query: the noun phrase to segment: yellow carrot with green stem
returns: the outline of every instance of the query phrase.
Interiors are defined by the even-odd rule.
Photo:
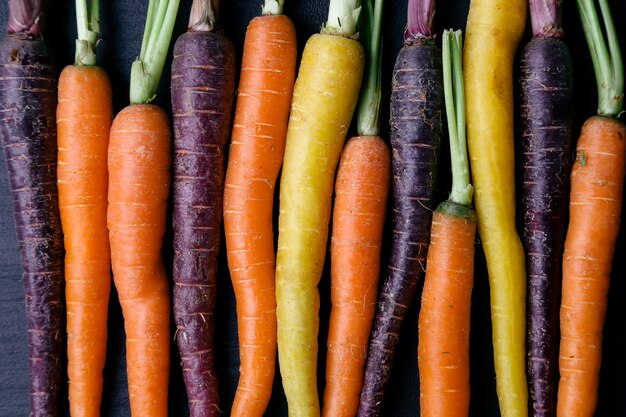
[[[360,12],[359,0],[331,0],[328,21],[320,34],[312,35],[305,47],[293,95],[280,188],[279,227],[276,280],[279,364],[290,417],[319,416],[320,411],[317,387],[317,366],[319,315],[319,294],[317,286],[320,279],[326,254],[329,222],[335,170],[358,98],[364,68],[364,51],[357,39],[357,25]]]
[[[468,144],[473,183],[475,188],[475,203],[479,232],[486,257],[491,293],[491,313],[493,325],[493,341],[497,388],[501,413],[503,417],[527,416],[528,393],[525,371],[526,283],[524,254],[516,228],[515,219],[514,140],[512,70],[513,60],[525,26],[527,0],[472,0],[468,17],[464,59],[465,76]]]

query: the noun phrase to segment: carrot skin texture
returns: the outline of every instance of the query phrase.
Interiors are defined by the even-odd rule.
[[[275,183],[282,164],[289,113],[294,82],[297,53],[295,27],[286,15],[256,16],[247,28],[229,158],[224,194],[224,226],[229,267],[236,298],[240,357],[240,378],[231,413],[232,417],[262,417],[270,400],[274,378],[277,345],[275,279],[275,262],[273,228],[273,208]]]
[[[162,239],[165,232],[167,202],[170,184],[171,146],[170,129],[168,117],[162,109],[154,105],[131,105],[122,110],[114,119],[111,129],[108,156],[109,181],[108,194],[109,205],[107,215],[114,282],[117,290],[125,321],[128,381],[131,414],[135,417],[167,417],[167,409],[170,356],[170,316],[169,285],[162,257]]]
[[[513,62],[525,25],[527,4],[526,0],[472,0],[468,14],[463,63],[466,92],[467,130],[468,147],[479,233],[485,254],[490,286],[490,296],[496,384],[501,415],[505,417],[526,417],[528,413],[528,388],[526,378],[526,278],[524,250],[517,232],[515,211],[513,77]]]
[[[364,52],[359,42],[345,37],[325,34],[314,34],[305,46],[298,76],[295,84],[288,129],[280,188],[279,230],[276,275],[276,284],[279,364],[290,416],[319,416],[319,402],[317,390],[317,365],[319,318],[319,294],[317,286],[321,276],[327,247],[328,229],[334,183],[334,175],[353,112],[356,105],[363,72]]]
[[[596,408],[601,360],[603,327],[606,314],[608,289],[613,257],[621,220],[622,198],[624,186],[626,143],[626,125],[613,118],[595,116],[585,121],[577,145],[577,155],[571,171],[570,220],[566,237],[563,261],[562,297],[560,314],[561,324],[561,341],[559,355],[560,379],[558,393],[557,416],[578,417],[593,416]]]
[[[62,361],[65,339],[65,318],[63,260],[63,241],[59,214],[56,172],[57,168],[56,147],[57,143],[56,124],[57,85],[51,56],[45,42],[39,39],[30,39],[20,34],[9,34],[0,43],[0,101],[2,108],[0,115],[0,132],[12,195],[17,236],[19,244],[24,283],[29,346],[30,401],[32,417],[53,417],[58,415],[60,391],[63,385]]]
[[[233,44],[222,33],[199,31],[185,33],[179,37],[174,47],[174,59],[172,65],[172,104],[174,127],[173,197],[174,253],[174,276],[173,307],[176,324],[176,338],[182,362],[183,372],[192,417],[214,416],[219,414],[219,396],[213,344],[215,322],[214,317],[216,294],[217,257],[220,244],[220,231],[224,174],[224,147],[228,138],[234,94],[235,66]]]
[[[323,416],[334,417],[354,417],[357,413],[372,322],[375,312],[383,228],[390,177],[390,152],[385,142],[380,137],[362,136],[350,139],[344,147],[338,171],[335,189],[336,193],[333,217],[331,249],[331,299],[332,305],[329,329]]]
[[[470,370],[469,347],[471,300],[474,266],[474,246],[476,230],[476,218],[472,209],[448,201],[440,205],[433,215],[424,286],[419,321],[418,363],[420,378],[420,415],[424,417],[467,417],[469,413],[470,393]]]
[[[78,66],[66,66],[62,72],[59,81],[59,91],[57,113],[58,141],[58,177],[59,205],[66,252],[65,267],[67,317],[69,397],[71,414],[84,417],[99,416],[103,384],[103,371],[106,357],[108,304],[111,284],[110,265],[110,249],[107,225],[107,190],[108,186],[107,153],[112,115],[112,94],[110,81],[105,71],[101,67]]]
[[[570,165],[571,127],[573,89],[571,58],[566,44],[558,38],[535,37],[523,50],[521,60],[521,114],[523,130],[523,178],[522,199],[524,210],[524,241],[528,282],[528,304],[527,367],[530,391],[531,408],[535,417],[550,417],[556,414],[558,331],[558,319],[562,257],[565,233]]]
[[[363,389],[358,413],[359,417],[379,416],[382,411],[384,393],[390,377],[395,350],[399,341],[400,330],[404,316],[415,295],[419,279],[423,277],[429,240],[432,215],[435,205],[433,198],[435,187],[442,131],[444,100],[441,52],[432,40],[421,39],[403,47],[397,57],[392,80],[391,106],[392,190],[393,216],[392,222],[393,234],[391,257],[379,300],[370,342]]]

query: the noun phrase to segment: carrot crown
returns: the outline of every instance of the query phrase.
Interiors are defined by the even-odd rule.
[[[624,95],[624,69],[619,45],[609,6],[607,0],[598,0],[606,34],[606,41],[599,20],[595,5],[593,0],[577,0],[578,7],[585,35],[591,54],[598,90],[598,114],[613,117],[618,117],[622,111]]]
[[[449,201],[469,207],[472,202],[473,188],[470,181],[466,136],[465,115],[465,101],[462,62],[462,34],[460,30],[455,31],[445,30],[443,34],[442,43],[444,90],[449,136],[452,172],[452,189],[450,194]]]
[[[134,62],[131,69],[130,92],[130,104],[143,104],[151,102],[155,97],[171,38],[179,4],[179,0],[150,0],[140,55]]]
[[[265,15],[281,15],[283,12],[283,8],[284,0],[265,0],[264,4],[262,7],[262,14]]]
[[[381,37],[381,29],[382,13],[384,0],[365,0],[364,7],[364,14],[361,24],[361,37],[366,53],[366,78],[363,84],[357,110],[357,130],[359,135],[366,136],[378,136],[380,131],[381,79],[382,46]]]
[[[213,31],[217,26],[218,15],[217,11],[219,10],[219,0],[193,0],[188,27],[190,31]]]
[[[562,0],[529,0],[531,21],[532,25],[533,35],[537,36],[557,38],[563,38],[563,33],[561,25],[561,6]]]
[[[35,37],[39,37],[42,35],[41,30],[41,22],[43,14],[43,0],[9,0],[9,12],[7,30],[8,34],[16,33],[20,33]]]
[[[92,0],[88,6],[87,0],[76,0],[76,16],[78,37],[76,41],[75,65],[93,66],[96,65],[96,46],[99,36],[99,0]]]
[[[328,19],[322,29],[322,33],[334,34],[351,38],[358,39],[358,35],[357,28],[361,11],[360,0],[330,0]]]
[[[407,25],[404,36],[406,42],[417,38],[424,37],[429,38],[433,36],[433,19],[435,11],[435,0],[408,0],[407,19]]]

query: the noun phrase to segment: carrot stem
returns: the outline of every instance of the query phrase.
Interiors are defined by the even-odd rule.
[[[533,35],[538,36],[556,38],[563,38],[563,31],[561,25],[561,0],[529,0],[531,21],[532,25]]]
[[[380,132],[381,79],[382,50],[381,33],[382,12],[384,0],[365,0],[364,13],[360,33],[366,53],[366,70],[365,79],[362,88],[357,111],[357,131],[359,136],[378,136]]]
[[[328,18],[327,22],[322,29],[322,33],[332,34],[349,37],[349,38],[358,39],[358,33],[357,29],[361,10],[360,0],[330,0]]]
[[[99,0],[91,0],[88,8],[87,0],[76,0],[76,16],[78,37],[76,41],[75,64],[83,66],[92,66],[96,65],[96,46],[99,35]]]
[[[435,0],[408,0],[407,23],[407,27],[404,34],[405,42],[421,37],[426,37],[428,38],[433,36],[433,18],[435,11]]]
[[[189,31],[204,31],[208,32],[212,31],[217,27],[219,3],[219,0],[194,0],[192,4],[192,8],[190,13],[189,26],[188,25]]]
[[[42,37],[40,22],[43,14],[44,4],[44,0],[9,0],[9,12],[7,29],[7,33],[23,33],[31,36]]]
[[[605,40],[603,32],[593,0],[577,0],[578,7],[585,35],[590,51],[596,77],[598,92],[598,114],[603,116],[616,117],[622,112],[624,95],[624,68],[616,32],[608,4],[606,0],[599,0],[602,17],[606,34],[607,42]]]
[[[470,179],[465,126],[465,99],[462,66],[462,34],[460,30],[455,31],[445,30],[443,34],[442,46],[443,62],[444,91],[450,144],[452,175],[452,187],[449,200],[460,205],[471,206],[473,191]]]
[[[148,12],[140,56],[133,63],[131,71],[130,92],[130,104],[145,104],[150,102],[154,99],[165,61],[171,38],[179,4],[179,0],[149,0]]]
[[[265,0],[264,4],[262,7],[262,15],[283,15],[283,8],[284,0]]]

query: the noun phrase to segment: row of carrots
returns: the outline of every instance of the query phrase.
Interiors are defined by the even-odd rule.
[[[125,319],[129,394],[132,416],[167,415],[171,308],[192,417],[221,414],[213,344],[217,256],[223,219],[228,263],[236,297],[241,368],[232,416],[263,416],[270,398],[277,352],[290,416],[380,416],[404,315],[424,277],[419,324],[420,413],[424,416],[467,416],[469,412],[469,332],[476,229],[485,251],[490,282],[494,353],[500,411],[503,416],[592,416],[596,407],[602,333],[611,265],[620,222],[626,155],[626,127],[618,120],[623,108],[624,70],[607,0],[599,0],[599,16],[593,0],[576,0],[598,81],[598,114],[585,123],[571,164],[572,70],[560,23],[560,0],[529,0],[534,37],[521,54],[524,235],[520,240],[515,224],[513,62],[526,23],[526,0],[471,0],[464,49],[460,32],[444,31],[440,51],[433,32],[434,0],[409,0],[404,46],[398,54],[391,87],[391,150],[380,136],[382,0],[331,0],[326,24],[307,43],[296,75],[297,46],[294,24],[282,13],[284,0],[265,0],[261,14],[248,25],[231,131],[236,76],[234,47],[219,29],[217,0],[193,0],[188,31],[176,41],[172,66],[173,140],[167,113],[152,103],[163,69],[180,0],[150,0],[141,52],[131,69],[130,104],[113,118],[111,85],[104,69],[97,66],[95,49],[99,36],[99,1],[76,0],[77,39],[75,64],[65,68],[57,82],[41,29],[43,0],[10,0],[9,32],[0,45],[0,134],[8,168],[24,275],[29,342],[32,416],[56,416],[62,379],[61,358],[67,331],[70,412],[74,416],[100,416],[111,270]],[[323,409],[317,391],[319,284],[331,227],[331,312]],[[448,201],[435,206],[439,151],[448,130],[453,181]],[[161,253],[170,189],[173,203],[173,297]],[[383,228],[391,188],[391,255],[378,295]],[[281,169],[277,253],[273,245],[274,190]],[[344,141],[356,108],[357,137]],[[230,139],[229,160],[223,156]]]

